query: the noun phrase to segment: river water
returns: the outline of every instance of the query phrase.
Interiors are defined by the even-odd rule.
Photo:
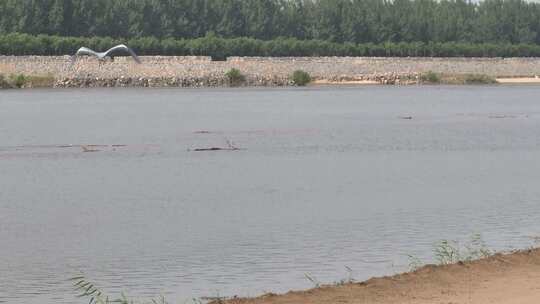
[[[302,89],[222,89],[202,90],[152,89],[36,90],[0,92],[0,303],[87,303],[88,299],[77,299],[67,278],[83,274],[112,296],[124,292],[139,300],[161,295],[176,303],[203,296],[253,295],[313,287],[305,274],[324,284],[350,277],[360,280],[407,270],[410,254],[430,263],[434,244],[443,238],[465,242],[471,235],[479,233],[489,247],[499,250],[532,246],[532,237],[540,235],[540,86],[449,87],[445,86],[369,87],[325,87]],[[214,148],[226,149],[219,151],[196,151]]]

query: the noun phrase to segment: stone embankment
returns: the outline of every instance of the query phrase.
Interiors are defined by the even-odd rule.
[[[429,71],[445,74],[482,74],[494,77],[535,77],[540,74],[540,58],[378,58],[356,57],[263,58],[257,57],[231,57],[226,61],[212,61],[210,57],[171,57],[157,56],[141,57],[142,64],[136,64],[130,57],[119,57],[114,60],[101,62],[94,58],[80,58],[73,60],[68,56],[45,57],[41,56],[0,56],[0,74],[9,75],[45,76],[54,77],[54,87],[217,87],[228,86],[229,82],[225,74],[229,69],[236,68],[246,77],[245,86],[281,86],[294,85],[289,76],[296,70],[303,70],[309,73],[315,81],[323,83],[355,83],[408,84],[418,83],[420,75]]]

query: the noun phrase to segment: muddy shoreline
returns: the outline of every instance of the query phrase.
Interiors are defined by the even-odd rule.
[[[294,70],[304,70],[312,76],[314,84],[332,85],[337,84],[359,85],[372,84],[407,85],[423,83],[419,80],[423,74],[429,72],[451,75],[478,74],[500,79],[502,83],[540,83],[540,58],[385,58],[363,57],[295,57],[273,58],[249,57],[231,57],[224,61],[212,61],[210,57],[193,56],[189,57],[159,56],[141,57],[142,64],[136,64],[130,57],[119,57],[112,61],[101,62],[93,58],[80,58],[74,61],[68,56],[0,56],[0,74],[34,76],[49,80],[34,84],[30,82],[24,87],[48,87],[71,88],[102,87],[184,87],[188,88],[207,87],[226,87],[231,85],[225,73],[233,68],[240,70],[245,77],[242,86],[254,87],[259,86],[268,87],[293,86],[294,82],[290,78]]]
[[[305,291],[292,291],[284,295],[268,294],[255,298],[236,298],[225,301],[220,300],[212,303],[237,304],[314,304],[341,303],[345,304],[362,303],[378,304],[405,303],[425,304],[440,303],[511,304],[515,303],[528,304],[538,303],[540,296],[540,290],[537,283],[540,278],[540,249],[530,249],[506,254],[497,254],[485,259],[448,265],[427,265],[415,271],[389,277],[375,278],[359,283],[349,283],[330,286],[325,286]]]

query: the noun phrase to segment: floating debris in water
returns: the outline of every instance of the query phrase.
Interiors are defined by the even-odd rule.
[[[492,115],[488,117],[491,119],[499,119],[512,118],[516,118],[516,116],[514,115]]]
[[[81,147],[84,153],[85,151],[85,153],[92,152],[100,152],[100,150],[96,149],[95,146],[88,146],[82,145]]]
[[[226,148],[212,147],[210,148],[198,148],[190,150],[188,151],[198,152],[215,151],[233,151],[233,149]],[[237,150],[236,148],[235,150]]]
[[[200,152],[219,151],[236,151],[245,150],[238,147],[230,140],[226,138],[226,141],[227,147],[216,147],[202,148],[188,149],[189,152]]]

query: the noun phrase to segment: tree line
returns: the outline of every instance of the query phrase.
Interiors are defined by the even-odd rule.
[[[304,44],[340,43],[343,50],[351,48],[344,43],[357,45],[394,43],[422,43],[426,45],[441,45],[445,43],[468,44],[540,44],[540,4],[521,0],[486,0],[479,2],[464,0],[0,0],[0,34],[19,33],[79,37],[105,37],[150,40],[154,37],[165,47],[174,40],[176,45],[199,42],[195,39],[211,35],[232,39],[241,37],[281,43],[289,38],[312,41]],[[413,53],[423,48],[413,47]],[[150,52],[149,47],[143,50]]]
[[[0,36],[0,54],[9,55],[66,55],[73,54],[80,46],[86,46],[96,50],[105,50],[117,44],[126,43],[140,55],[210,56],[218,61],[230,56],[269,56],[273,57],[296,56],[364,56],[389,57],[540,57],[540,45],[532,44],[488,43],[444,42],[387,42],[378,44],[370,43],[342,43],[320,40],[302,40],[294,38],[278,38],[270,40],[263,40],[245,37],[233,38],[225,38],[210,34],[200,38],[186,39],[165,38],[161,39],[154,37],[127,38],[95,37],[67,37],[44,35],[34,35],[13,33]]]

